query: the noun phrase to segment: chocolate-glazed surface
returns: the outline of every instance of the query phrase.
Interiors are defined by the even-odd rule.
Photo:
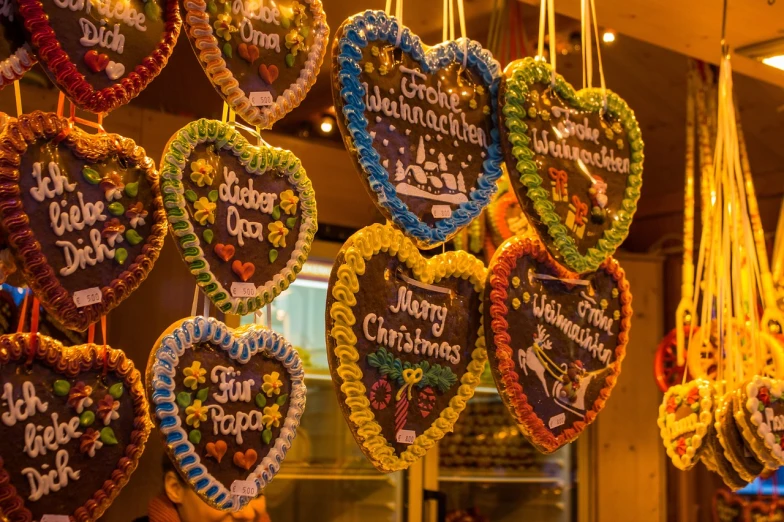
[[[384,42],[372,41],[361,50],[362,56],[358,62],[361,69],[360,80],[366,87],[364,116],[367,120],[367,131],[373,138],[373,147],[380,157],[380,161],[402,202],[423,222],[432,227],[456,210],[459,204],[469,201],[477,180],[482,176],[492,127],[490,91],[474,67],[469,65],[461,71],[461,64],[453,63],[434,72],[424,74],[422,66],[408,54]],[[344,101],[342,96],[335,96],[338,119],[349,151],[355,150],[348,133],[346,119],[341,110]],[[351,155],[373,201],[378,199],[356,155]],[[333,59],[333,90],[339,91],[342,87],[338,81],[339,64]],[[449,207],[450,213],[434,217],[433,206]],[[411,86],[415,84],[432,89],[429,95],[423,90]],[[336,41],[343,37],[344,25],[336,33]],[[389,217],[387,208],[379,209]]]
[[[297,186],[290,181],[288,176],[273,168],[260,175],[249,174],[232,151],[222,148],[216,151],[215,145],[204,143],[196,146],[188,159],[182,178],[185,189],[193,191],[198,198],[209,198],[209,193],[220,189],[225,184],[225,172],[234,172],[238,178],[231,186],[231,194],[236,190],[246,193],[251,182],[255,191],[274,196],[274,205],[278,207],[279,219],[274,219],[272,214],[259,209],[252,209],[217,198],[214,225],[207,222],[203,225],[194,217],[195,208],[193,203],[186,201],[187,210],[194,230],[201,243],[205,258],[218,281],[230,292],[232,283],[245,281],[232,268],[232,263],[237,259],[243,263],[252,262],[255,266],[255,271],[247,281],[261,287],[285,268],[290,260],[302,226],[302,201]],[[234,208],[242,219],[261,225],[263,232],[262,240],[249,237],[243,237],[244,245],[239,245],[238,237],[230,235],[227,220],[230,206]],[[198,160],[204,160],[213,167],[215,175],[212,184],[200,187],[191,180],[191,165]],[[270,242],[268,225],[276,221],[283,223],[289,231],[285,239],[285,246],[275,246]],[[288,214],[280,206],[280,193],[290,189],[299,198],[294,213]],[[235,252],[231,259],[225,260],[216,254],[215,248],[218,244],[234,246]],[[203,232],[209,228],[214,235],[212,242],[207,244]],[[270,252],[273,248],[277,253],[276,261],[270,262]],[[178,248],[183,249],[181,242],[176,242]],[[293,226],[288,226],[288,220],[293,220]],[[233,217],[232,226],[237,222]]]
[[[25,426],[31,423],[42,427],[53,426],[51,414],[58,414],[58,424],[65,423],[78,414],[67,402],[68,397],[57,397],[53,391],[54,381],[65,380],[73,387],[79,381],[91,387],[93,404],[85,409],[96,413],[95,423],[88,427],[79,427],[77,431],[84,433],[91,428],[100,432],[105,423],[97,417],[97,407],[100,400],[104,399],[112,385],[124,382],[110,370],[104,378],[101,371],[90,371],[82,373],[74,378],[67,377],[36,361],[28,371],[24,363],[11,363],[0,369],[0,387],[10,383],[13,387],[14,400],[22,399],[22,383],[31,381],[35,387],[36,396],[43,402],[48,404],[46,412],[39,412],[23,421],[18,421],[13,427],[0,422],[0,437],[3,441],[2,455],[5,469],[9,471],[12,484],[35,520],[39,520],[45,514],[71,514],[86,503],[111,477],[121,458],[126,457],[126,447],[131,443],[135,417],[132,397],[126,385],[123,393],[119,400],[119,417],[109,423],[118,442],[114,445],[106,444],[96,450],[94,458],[80,451],[80,438],[74,438],[54,451],[49,450],[32,459],[25,451]],[[79,479],[69,478],[68,485],[57,491],[51,491],[35,501],[28,499],[32,491],[29,480],[22,470],[30,467],[42,474],[56,469],[55,458],[60,448],[69,452],[67,465],[80,474]],[[7,401],[0,403],[3,414],[9,411]],[[38,435],[42,435],[42,430],[37,430]]]
[[[60,284],[70,293],[89,288],[107,286],[129,267],[142,253],[154,223],[152,203],[154,196],[145,170],[115,156],[106,157],[97,162],[92,162],[78,155],[62,142],[58,145],[51,141],[41,139],[30,145],[26,153],[22,156],[19,171],[19,183],[23,208],[35,233],[47,262],[51,265]],[[125,237],[133,229],[143,239],[133,246],[128,239],[114,245],[115,259],[107,258],[93,265],[86,264],[84,268],[78,267],[70,275],[63,275],[60,271],[67,266],[64,248],[56,245],[56,241],[68,241],[79,249],[91,244],[90,229],[96,229],[101,232],[105,224],[116,218],[125,228]],[[80,193],[84,204],[102,202],[104,221],[97,220],[93,226],[85,225],[82,230],[65,230],[62,236],[58,236],[53,229],[50,216],[51,206],[60,203],[60,213],[81,207],[79,197]],[[139,183],[137,196],[129,196],[124,190],[121,199],[111,200],[122,204],[124,212],[117,217],[108,211],[109,202],[101,185],[88,182],[82,174],[84,166],[94,169],[102,177],[112,173],[119,174],[124,184]],[[49,166],[53,161],[70,183],[76,183],[76,188],[70,192],[64,190],[62,195],[38,201],[29,192],[38,185],[32,173],[35,164],[41,162],[41,177],[53,185]],[[138,223],[134,229],[125,213],[131,205],[142,202],[147,215],[143,225]],[[127,251],[127,259],[120,265],[115,254],[121,247]],[[101,242],[108,247],[107,239],[102,237]]]
[[[394,256],[381,252],[365,262],[365,273],[358,276],[359,288],[356,305],[352,309],[357,321],[352,330],[358,341],[356,346],[360,356],[357,362],[362,371],[362,379],[375,419],[382,428],[382,434],[399,456],[410,445],[396,442],[396,395],[401,387],[390,379],[391,395],[383,410],[371,405],[380,399],[372,390],[374,384],[384,377],[378,369],[369,363],[368,354],[375,354],[381,345],[403,363],[417,364],[424,361],[450,368],[457,378],[456,383],[444,392],[434,390],[435,399],[431,412],[423,412],[420,403],[424,400],[423,389],[414,385],[404,429],[414,431],[418,437],[434,422],[456,394],[462,377],[466,372],[477,339],[481,316],[470,311],[479,311],[480,297],[468,280],[460,278],[447,278],[434,284],[450,293],[429,290],[411,283],[414,278],[409,269]],[[459,362],[453,364],[443,357],[418,354],[395,348],[367,339],[363,329],[365,319],[369,313],[384,319],[382,327],[390,331],[401,331],[404,325],[412,340],[416,338],[416,330],[420,330],[420,339],[459,346]],[[411,302],[425,300],[435,305],[448,307],[442,335],[436,336],[432,334],[433,323],[423,318],[416,319],[401,311],[394,313],[389,308],[398,304],[398,291],[403,286],[412,292]],[[335,371],[339,363],[334,354],[334,339],[328,334],[329,361],[334,380],[339,379]],[[336,259],[330,281],[330,289],[337,278],[337,268],[343,264],[347,243]],[[356,427],[349,417],[351,412],[345,401],[345,397],[342,393],[341,406],[351,429],[356,433]],[[327,305],[327,324],[330,324],[329,313],[333,299],[330,294]],[[369,333],[378,337],[377,323],[369,326]],[[401,347],[406,342],[405,338],[400,343]]]
[[[549,87],[538,83],[530,85],[523,107],[528,116],[524,120],[527,126],[528,147],[534,152],[533,158],[542,181],[541,185],[560,220],[569,229],[568,236],[574,240],[579,254],[584,255],[612,225],[618,212],[624,211],[622,206],[630,164],[630,146],[628,138],[619,119],[608,113],[601,114],[576,108]],[[502,124],[506,164],[510,166],[510,177],[528,218],[536,227],[542,239],[551,244],[550,233],[521,179],[520,175],[514,167],[517,163],[508,140],[509,130]],[[603,188],[606,200],[588,192],[593,188],[601,193]],[[501,82],[501,100],[505,94],[506,84]],[[576,152],[580,159],[573,159]],[[585,154],[591,157],[586,162]],[[607,186],[601,186],[602,180]]]
[[[123,17],[102,15],[98,3],[91,4],[90,0],[41,0],[44,11],[48,17],[48,21],[57,36],[58,41],[76,67],[94,89],[102,89],[118,84],[139,66],[143,66],[145,61],[157,49],[164,37],[167,3],[175,0],[105,0],[112,13],[119,11]],[[124,65],[124,74],[112,80],[107,73],[112,71],[106,68],[96,72],[86,64],[85,55],[93,49],[99,54],[107,56],[106,63],[113,62]],[[88,46],[80,42],[84,38],[91,42],[97,38],[106,44],[96,43]],[[43,67],[48,75],[57,83],[56,75],[47,67]],[[97,35],[91,31],[93,26],[97,30]],[[104,30],[104,36],[100,35],[100,30]],[[119,49],[122,41],[122,53]]]
[[[209,473],[228,488],[234,480],[246,480],[269,452],[277,439],[288,413],[290,403],[291,385],[288,372],[281,362],[261,355],[253,356],[248,363],[242,364],[230,358],[226,351],[209,343],[200,343],[185,352],[179,360],[178,371],[174,378],[175,382],[174,396],[182,392],[191,393],[195,399],[197,391],[185,387],[183,369],[190,367],[197,360],[206,371],[206,382],[198,385],[198,390],[208,389],[208,398],[202,403],[210,407],[208,420],[200,424],[201,441],[195,445],[195,450]],[[262,439],[262,430],[247,430],[242,432],[242,444],[237,444],[234,434],[224,435],[215,427],[213,415],[216,411],[214,407],[219,404],[226,416],[235,416],[239,412],[248,413],[253,410],[264,411],[255,402],[256,395],[262,392],[263,376],[276,371],[282,384],[279,394],[273,394],[270,398],[265,395],[266,407],[275,404],[277,400],[285,395],[288,399],[278,407],[281,415],[279,426],[270,428],[272,435],[271,444],[264,443]],[[215,366],[232,367],[240,374],[233,378],[239,381],[253,380],[250,401],[229,401],[221,405],[215,398],[215,394],[220,395],[219,383],[211,381],[211,374]],[[250,449],[257,451],[257,459],[248,471],[234,463],[233,458],[237,451],[245,452]],[[228,449],[220,462],[206,451],[206,445],[224,440]],[[179,415],[183,427],[189,431],[193,428],[186,423],[187,415],[184,407],[179,407]]]

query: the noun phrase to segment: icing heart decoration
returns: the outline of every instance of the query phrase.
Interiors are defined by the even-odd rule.
[[[18,16],[14,11],[15,7],[13,0],[3,0],[0,4],[0,89],[20,79],[37,61],[25,39],[24,30]]]
[[[179,250],[201,287],[222,312],[245,315],[269,303],[295,279],[308,255],[317,227],[316,199],[311,184],[299,160],[291,152],[265,145],[253,146],[229,124],[203,119],[187,125],[172,137],[163,156],[161,171],[165,207]]]
[[[501,174],[501,154],[495,105],[501,65],[476,41],[448,41],[432,47],[425,46],[405,27],[398,38],[401,23],[379,11],[367,11],[346,20],[337,31],[333,54],[333,98],[345,144],[371,197],[385,217],[414,239],[420,248],[431,248],[448,240],[481,213],[496,189],[495,182]]]
[[[122,351],[93,344],[65,348],[59,342],[39,333],[0,336],[0,379],[3,384],[3,399],[0,418],[0,434],[4,449],[0,465],[0,510],[7,520],[24,521],[41,520],[44,514],[70,515],[71,520],[97,520],[119,494],[138,464],[151,428],[146,397],[140,374]]]
[[[221,510],[239,509],[252,498],[231,495],[230,488],[233,481],[255,481],[260,492],[275,476],[295,436],[305,406],[306,392],[302,364],[296,350],[278,334],[255,325],[233,330],[214,318],[192,317],[174,323],[158,340],[153,348],[147,368],[147,385],[154,416],[169,456],[181,475],[204,501]]]
[[[506,68],[499,92],[502,144],[513,187],[530,222],[553,255],[570,269],[579,273],[596,270],[626,238],[640,194],[643,168],[643,145],[639,127],[633,112],[622,98],[613,92],[590,88],[577,91],[558,74],[552,87],[552,69],[542,61],[527,58],[510,63]]]
[[[285,0],[270,3],[247,0],[224,2],[217,0],[184,0],[186,33],[208,77],[218,92],[235,112],[251,125],[266,129],[299,105],[315,82],[325,54],[329,30],[320,0]]]
[[[0,142],[0,218],[19,267],[30,287],[46,309],[64,326],[76,330],[84,330],[124,300],[146,277],[158,257],[166,231],[166,222],[154,162],[133,141],[115,134],[89,134],[53,114],[37,111],[20,117],[4,128]]]
[[[108,0],[98,6],[88,1],[52,2],[41,0],[17,0],[18,8],[30,45],[50,78],[79,108],[96,113],[105,113],[125,104],[135,97],[161,72],[173,50],[180,31],[181,23],[178,2],[174,0]]]
[[[391,226],[374,225],[358,231],[343,246],[336,259],[329,282],[326,321],[328,359],[336,392],[346,420],[361,449],[378,470],[387,473],[407,468],[451,430],[479,382],[486,360],[481,311],[485,269],[483,263],[466,252],[448,252],[426,259],[403,233]]]
[[[726,489],[720,488],[716,492],[713,498],[713,517],[716,522],[746,522],[745,513],[746,507],[748,503],[742,496],[734,494]]]
[[[735,414],[735,421],[751,451],[758,461],[764,464],[769,468],[776,469],[784,465],[784,449],[781,442],[784,436],[784,381],[757,375],[740,387],[737,403],[738,410]]]
[[[665,393],[659,409],[658,426],[668,455],[676,467],[682,470],[687,470],[693,467],[698,461],[707,448],[706,441],[708,432],[714,418],[714,409],[716,404],[714,385],[709,381],[702,378],[680,385],[671,386]]]
[[[489,265],[484,308],[488,354],[492,374],[501,396],[522,432],[537,449],[548,454],[576,439],[604,407],[617,380],[628,341],[632,313],[631,304],[632,296],[623,270],[615,260],[609,259],[594,273],[581,276],[567,270],[557,263],[537,239],[513,237],[500,247]]]

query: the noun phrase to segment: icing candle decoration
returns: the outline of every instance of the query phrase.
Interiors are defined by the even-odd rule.
[[[384,215],[408,235],[422,248],[430,248],[447,241],[479,214],[495,190],[495,182],[501,174],[501,155],[496,120],[496,96],[501,66],[475,41],[449,41],[428,49],[405,27],[399,37],[400,22],[379,11],[367,11],[349,18],[337,31],[333,54],[333,95],[341,133],[369,194]]]
[[[0,90],[20,78],[37,62],[25,40],[23,28],[15,9],[15,3],[11,0],[0,0]]]
[[[17,262],[27,282],[46,309],[63,325],[72,329],[83,330],[121,302],[144,280],[158,257],[166,230],[164,213],[154,163],[133,141],[115,134],[88,134],[52,113],[36,111],[8,124],[0,137],[0,217]]]
[[[585,89],[577,91],[558,74],[553,85],[550,66],[531,57],[511,63],[506,69],[499,92],[502,142],[513,187],[529,219],[552,254],[572,270],[580,273],[595,270],[625,239],[634,214],[642,183],[643,143],[634,113],[618,95],[610,91],[606,91],[606,105],[601,89]]]
[[[784,399],[782,395],[784,385],[782,381],[761,376],[756,376],[740,387],[737,402],[738,411],[735,415],[735,420],[751,450],[757,459],[771,469],[776,469],[784,464]]]
[[[162,70],[173,50],[181,25],[178,2],[174,0],[106,0],[98,3],[88,0],[17,0],[29,42],[51,80],[80,108],[97,113],[105,113],[127,103],[141,92]]]
[[[325,54],[329,29],[320,0],[285,0],[277,2],[266,2],[258,0],[184,0],[186,31],[193,47],[206,73],[218,92],[237,114],[253,126],[268,128],[300,104],[315,81]]]
[[[4,449],[0,463],[0,510],[8,520],[21,521],[41,520],[45,514],[67,515],[73,520],[91,521],[100,518],[128,481],[141,456],[151,427],[146,400],[140,374],[122,351],[108,347],[105,360],[103,346],[88,344],[67,348],[58,342],[39,333],[32,347],[30,333],[0,336],[0,382],[2,386],[2,401],[0,405],[0,434]],[[34,354],[32,362],[27,360],[32,349]]]
[[[169,456],[181,475],[204,501],[221,510],[237,510],[253,498],[231,495],[230,488],[233,481],[254,481],[260,492],[275,476],[295,436],[305,405],[306,391],[302,364],[296,350],[278,334],[255,325],[233,330],[214,318],[194,317],[176,322],[164,332],[153,347],[147,370],[148,393],[154,410],[154,416]]]
[[[702,379],[698,379],[687,383],[671,387],[665,394],[659,409],[658,425],[668,455],[676,467],[683,470],[688,470],[696,464],[707,447],[704,443],[710,426],[713,421],[713,411],[715,404],[715,392],[712,382]]]
[[[526,437],[542,452],[549,453],[576,439],[587,426],[593,422],[606,403],[619,375],[629,337],[632,296],[623,270],[615,260],[610,259],[595,272],[582,277],[565,269],[553,259],[539,241],[515,236],[505,242],[496,253],[489,266],[485,295],[485,323],[490,325],[486,332],[490,368],[501,396]]]
[[[354,234],[338,253],[329,282],[326,321],[328,359],[337,395],[347,422],[362,450],[378,470],[387,473],[407,468],[450,431],[478,383],[486,358],[481,322],[481,295],[485,271],[483,263],[465,252],[449,252],[424,259],[411,241],[391,226],[373,225]]]
[[[164,154],[161,171],[165,207],[180,252],[202,288],[219,309],[226,313],[247,314],[269,303],[294,280],[308,255],[317,227],[317,217],[315,195],[310,182],[298,158],[288,151],[268,146],[252,146],[229,124],[203,119],[189,124],[173,136]]]
[[[713,517],[716,522],[745,522],[746,520],[744,512],[746,508],[747,502],[742,496],[734,494],[720,487],[716,492],[713,499]]]

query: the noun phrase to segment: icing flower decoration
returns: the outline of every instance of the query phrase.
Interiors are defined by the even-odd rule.
[[[681,456],[685,454],[687,450],[687,444],[685,439],[680,439],[677,443],[675,449],[676,453]]]
[[[700,397],[699,389],[696,387],[692,387],[688,392],[686,396],[686,400],[687,404],[691,405],[696,403],[699,401]]]
[[[301,35],[297,29],[293,29],[287,33],[285,37],[285,45],[290,51],[293,56],[296,56],[298,51],[304,50],[305,38]]]
[[[228,42],[231,38],[231,33],[235,32],[239,29],[231,25],[232,19],[231,14],[223,13],[218,15],[216,20],[213,25],[216,31],[217,38],[223,38]]]
[[[761,387],[758,392],[758,399],[766,406],[770,406],[770,394],[768,388],[764,387]]]
[[[84,434],[80,438],[80,453],[87,453],[90,457],[94,457],[96,450],[100,449],[103,444],[100,440],[100,432],[89,427]]]
[[[190,164],[191,170],[190,179],[200,187],[211,185],[213,183],[214,173],[214,167],[204,159],[200,159]]]
[[[137,202],[131,205],[125,213],[125,217],[129,219],[131,227],[135,228],[138,226],[142,226],[145,224],[145,220],[149,213],[144,209],[144,205],[140,202]]]
[[[192,390],[196,390],[199,384],[205,383],[206,377],[206,369],[202,368],[200,361],[194,361],[191,366],[184,369],[183,374],[185,375],[184,386]]]
[[[125,226],[117,218],[113,218],[103,224],[102,236],[112,248],[116,243],[120,243],[124,240],[122,235],[125,231]]]
[[[273,246],[286,248],[286,243],[285,239],[289,231],[283,224],[281,221],[276,221],[268,224],[268,230],[269,232],[267,238]]]
[[[671,395],[668,399],[667,403],[666,408],[667,413],[675,413],[678,407],[675,397]]]
[[[307,20],[307,11],[305,7],[301,3],[294,1],[291,7],[292,11],[292,19],[295,25],[299,26],[305,21]]]
[[[208,222],[213,225],[215,221],[214,213],[216,209],[216,203],[209,201],[206,197],[202,197],[193,204],[196,210],[194,217],[201,225],[205,225]]]
[[[279,410],[279,404],[273,404],[263,409],[262,424],[268,428],[275,427],[279,427],[282,416],[281,412]]]
[[[292,190],[284,190],[280,195],[280,206],[283,211],[287,214],[291,215],[296,213],[297,206],[299,199]]]
[[[93,390],[91,386],[87,386],[84,382],[80,381],[71,387],[67,401],[68,405],[74,408],[79,415],[83,412],[85,407],[92,406],[93,402],[90,396]]]
[[[186,423],[195,428],[199,428],[200,424],[207,421],[208,412],[208,408],[202,404],[201,400],[195,399],[191,405],[186,408]]]
[[[125,185],[123,182],[122,177],[117,172],[113,172],[104,177],[100,183],[100,187],[104,192],[105,197],[107,201],[118,200],[122,198]]]
[[[111,421],[119,418],[119,412],[120,402],[115,400],[111,395],[107,394],[103,399],[98,402],[97,415],[103,421],[104,425],[109,425]]]
[[[274,372],[263,376],[262,390],[268,397],[272,397],[272,395],[279,395],[283,384],[279,377],[280,377],[280,373],[272,371]]]

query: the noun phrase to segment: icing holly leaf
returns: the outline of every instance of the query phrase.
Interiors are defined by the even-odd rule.
[[[125,194],[130,197],[136,197],[138,193],[138,182],[133,182],[126,184],[124,190]]]
[[[199,400],[203,402],[207,400],[208,396],[208,388],[202,388],[197,392],[196,397]]]
[[[119,248],[115,250],[115,260],[118,264],[123,265],[126,260],[128,256],[126,249],[122,248]]]
[[[124,391],[123,384],[121,383],[116,383],[109,388],[109,393],[114,399],[118,399],[122,396]]]
[[[278,251],[275,249],[270,249],[269,252],[269,259],[270,263],[274,263],[275,261],[278,257]]]
[[[107,426],[101,429],[100,434],[100,438],[103,443],[109,445],[115,445],[119,443],[114,432],[112,428]]]
[[[255,397],[255,401],[256,405],[260,408],[262,408],[266,406],[266,398],[264,394],[260,392]]]
[[[82,174],[86,181],[91,184],[96,185],[100,183],[102,178],[98,172],[94,169],[85,166],[82,170]]]
[[[197,202],[198,197],[195,191],[191,190],[186,190],[184,194],[185,199],[193,204],[196,200]]]
[[[55,380],[53,387],[54,394],[61,397],[64,397],[68,395],[71,387],[69,382],[65,380]]]
[[[185,408],[191,405],[192,399],[192,394],[184,391],[177,394],[177,403],[181,408]]]
[[[126,239],[133,247],[143,241],[143,239],[136,230],[130,229],[126,231],[125,236]]]
[[[91,426],[95,420],[95,414],[91,411],[88,410],[83,412],[80,416],[80,426],[85,427]]]
[[[283,406],[288,398],[288,394],[283,394],[279,396],[276,401],[276,404],[280,406]]]
[[[205,229],[202,233],[202,237],[203,237],[206,243],[211,244],[214,238],[214,232],[210,229]]]
[[[262,439],[265,444],[269,444],[272,438],[272,433],[270,429],[265,429],[262,433]]]
[[[202,435],[200,431],[201,430],[195,429],[191,430],[188,437],[190,442],[195,445],[198,445],[201,441]]]
[[[109,213],[115,216],[120,216],[124,214],[125,213],[125,209],[123,205],[121,203],[117,202],[113,202],[108,205],[108,209]]]

